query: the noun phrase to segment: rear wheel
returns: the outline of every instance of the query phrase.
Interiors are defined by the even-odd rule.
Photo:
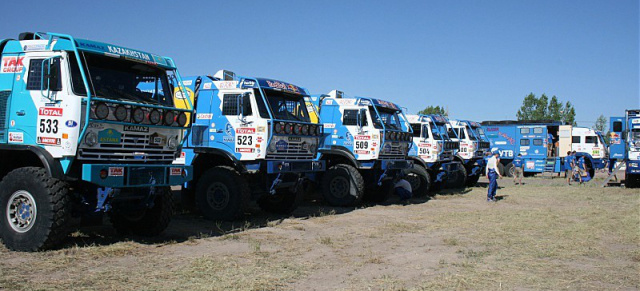
[[[197,206],[205,218],[212,220],[232,220],[237,219],[244,215],[249,203],[250,195],[250,189],[248,183],[239,172],[232,168],[227,166],[218,166],[208,170],[200,176],[196,188],[195,198]]]
[[[497,166],[499,173],[501,176],[505,176],[505,167],[502,163],[498,163]]]
[[[364,180],[362,176],[356,168],[350,165],[344,164],[339,164],[331,167],[324,173],[322,180],[322,193],[325,200],[332,206],[348,206],[355,205],[361,202],[364,194]]]
[[[0,183],[0,237],[8,249],[19,251],[34,251],[50,249],[58,245],[65,239],[69,232],[69,224],[71,209],[68,187],[65,183],[57,179],[50,177],[44,169],[35,167],[26,167],[13,170],[8,173]]]
[[[508,163],[503,169],[504,175],[507,177],[513,177],[515,174],[515,168],[513,164],[514,163]]]
[[[260,208],[264,210],[264,211],[281,214],[289,214],[293,212],[299,205],[302,201],[304,196],[303,192],[300,188],[296,191],[291,191],[290,188],[282,188],[276,190],[276,193],[272,194],[268,193],[264,194],[259,198],[257,202]]]
[[[412,192],[415,197],[419,197],[424,196],[428,194],[431,186],[431,178],[429,174],[424,167],[420,166],[421,165],[414,164],[412,168],[405,170],[405,179],[410,183],[412,188]]]
[[[123,234],[129,234],[147,236],[154,236],[159,234],[167,228],[171,220],[174,208],[173,197],[170,187],[157,187],[154,201],[152,207],[147,209],[132,210],[120,209],[116,203],[110,215],[110,221],[118,233]]]

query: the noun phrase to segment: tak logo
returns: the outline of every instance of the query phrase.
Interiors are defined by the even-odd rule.
[[[23,62],[24,57],[17,57],[12,56],[8,57],[3,57],[2,60],[2,68],[1,72],[4,73],[20,73],[22,72],[24,67]]]

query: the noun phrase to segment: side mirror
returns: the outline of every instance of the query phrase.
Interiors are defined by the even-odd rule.
[[[45,88],[54,91],[61,91],[60,80],[60,58],[58,57],[49,59],[44,61],[47,63],[45,77],[46,75],[46,80],[49,85]]]
[[[358,125],[359,127],[363,127],[363,126],[367,125],[367,121],[366,110],[364,109],[360,109],[360,110],[358,113]]]
[[[241,105],[242,115],[244,116],[248,116],[252,114],[251,102],[250,95],[249,93],[244,93],[241,98]]]

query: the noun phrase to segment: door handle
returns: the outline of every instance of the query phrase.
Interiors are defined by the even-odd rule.
[[[15,113],[19,116],[24,116],[26,114],[24,110],[19,110],[21,111],[18,111]]]

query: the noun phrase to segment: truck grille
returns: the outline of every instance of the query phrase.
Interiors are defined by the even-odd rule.
[[[405,153],[400,145],[400,144],[395,145],[388,143],[383,147],[383,148],[379,156],[379,159],[387,160],[388,159],[405,159]]]
[[[96,161],[139,162],[139,163],[150,162],[170,162],[174,160],[174,151],[166,149],[159,145],[150,144],[150,134],[144,133],[122,133],[121,139],[121,143],[101,143],[97,144],[93,147],[87,147],[83,145],[79,150],[79,160]]]
[[[444,161],[448,161],[453,159],[453,152],[449,150],[445,151],[443,151],[440,155],[440,160]]]
[[[267,160],[309,160],[313,159],[315,155],[302,147],[303,141],[298,142],[288,141],[285,149],[281,148],[277,148],[276,152],[267,154],[266,157]]]

